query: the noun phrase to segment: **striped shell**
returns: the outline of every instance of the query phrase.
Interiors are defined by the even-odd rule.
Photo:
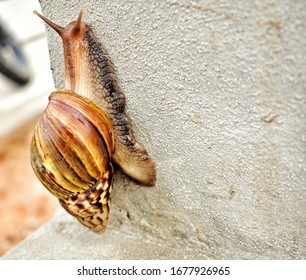
[[[31,161],[34,172],[45,187],[60,200],[61,205],[71,214],[77,217],[79,221],[94,231],[99,232],[103,231],[107,223],[112,187],[113,169],[111,161],[114,149],[114,139],[112,125],[109,119],[103,111],[93,103],[87,99],[67,90],[61,90],[50,94],[49,103],[45,111],[35,127],[31,149]]]

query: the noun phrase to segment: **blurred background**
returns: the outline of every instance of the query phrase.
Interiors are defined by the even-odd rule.
[[[47,103],[48,96],[54,89],[53,81],[50,68],[49,57],[44,24],[33,14],[33,10],[41,11],[37,0],[0,0],[0,127],[0,256],[10,249],[51,218],[58,208],[57,200],[45,190],[35,177],[30,164],[30,143],[34,126]]]

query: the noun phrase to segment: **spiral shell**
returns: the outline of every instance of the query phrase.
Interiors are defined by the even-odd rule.
[[[71,214],[77,217],[79,221],[97,232],[103,230],[107,221],[110,203],[110,195],[112,190],[113,170],[111,160],[114,149],[114,139],[112,125],[106,114],[98,107],[87,99],[67,90],[53,92],[49,98],[49,104],[35,127],[31,149],[31,161],[33,169],[42,184],[54,195],[59,198],[61,205]]]

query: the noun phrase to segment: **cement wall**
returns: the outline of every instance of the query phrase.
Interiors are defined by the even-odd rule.
[[[41,1],[44,15],[63,26],[76,18],[81,8],[85,8],[84,20],[89,22],[107,49],[116,67],[119,82],[127,98],[127,108],[136,137],[148,150],[157,163],[158,179],[155,187],[140,187],[120,172],[116,173],[109,227],[104,235],[98,236],[83,227],[64,212],[3,258],[71,258],[114,258],[207,259],[298,259],[306,257],[306,81],[306,2],[285,0],[245,1],[129,1],[53,1]],[[58,88],[63,86],[63,69],[61,40],[56,33],[47,28],[51,60],[55,83]]]

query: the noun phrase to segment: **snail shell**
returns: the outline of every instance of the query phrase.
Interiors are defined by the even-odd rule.
[[[71,214],[77,217],[79,221],[89,227],[94,231],[98,232],[104,229],[106,225],[110,206],[110,195],[112,190],[113,170],[111,159],[114,148],[114,141],[112,125],[109,119],[103,111],[93,103],[85,98],[77,95],[71,91],[63,90],[52,93],[49,98],[48,106],[39,120],[34,131],[31,148],[31,158],[33,170],[39,179],[48,190],[59,199],[62,206]]]
[[[154,185],[156,178],[155,163],[144,148],[136,142],[132,132],[130,123],[125,111],[125,98],[118,85],[112,64],[106,51],[94,34],[89,25],[81,21],[82,17],[82,11],[77,20],[64,27],[58,26],[46,18],[34,11],[40,17],[60,35],[63,41],[65,69],[65,89],[52,93],[49,98],[49,104],[35,127],[31,148],[31,161],[33,169],[38,178],[49,191],[58,198],[63,207],[83,224],[96,232],[103,232],[107,224],[113,180],[113,163],[134,180],[145,185]]]

